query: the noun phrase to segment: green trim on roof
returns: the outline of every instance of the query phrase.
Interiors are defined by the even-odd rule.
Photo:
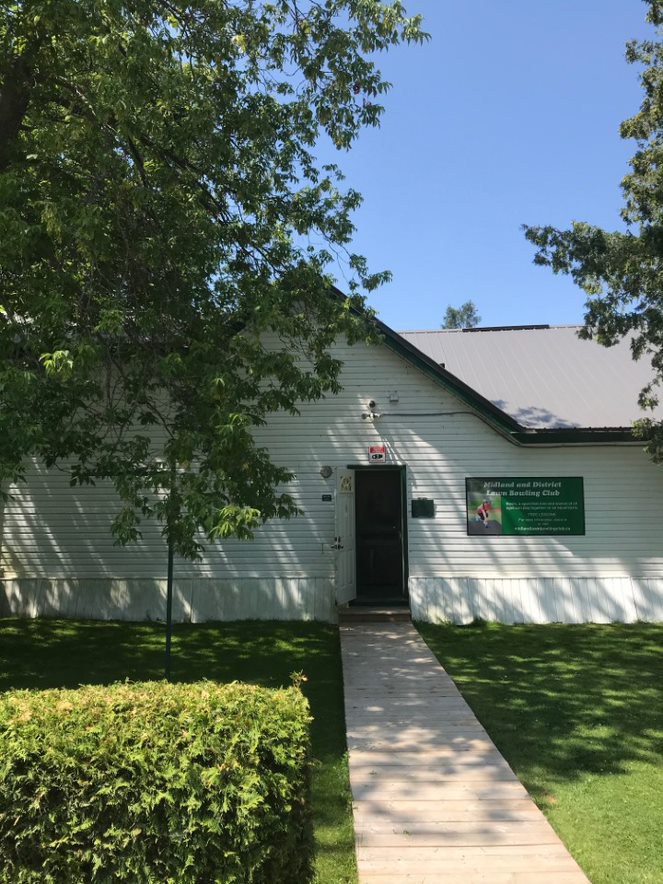
[[[518,443],[526,445],[567,444],[634,443],[641,442],[633,436],[632,430],[624,428],[607,428],[603,429],[585,428],[560,428],[556,429],[539,429],[527,430],[515,434],[514,438]]]

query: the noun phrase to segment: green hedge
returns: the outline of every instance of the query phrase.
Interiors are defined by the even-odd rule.
[[[309,708],[299,689],[269,690],[242,684],[219,685],[209,682],[176,685],[154,682],[82,688],[77,690],[15,691],[0,696],[0,882],[178,882],[306,882],[311,876],[311,832],[309,814]]]

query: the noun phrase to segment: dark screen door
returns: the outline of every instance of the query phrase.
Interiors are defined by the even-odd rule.
[[[398,470],[374,469],[356,472],[356,544],[357,566],[357,599],[387,601],[391,599],[398,600],[403,598],[403,542],[401,474]]]

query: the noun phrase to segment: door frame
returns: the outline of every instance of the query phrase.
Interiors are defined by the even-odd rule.
[[[409,555],[407,489],[407,464],[378,464],[374,465],[353,463],[355,464],[347,464],[345,468],[349,470],[367,472],[396,472],[400,473],[401,507],[402,563],[403,597],[405,601],[409,603]],[[355,557],[355,582],[357,585],[357,561]]]
[[[334,564],[335,578],[335,597],[336,605],[345,605],[356,599],[357,595],[356,536],[356,520],[355,503],[356,477],[355,472],[338,466],[336,472],[335,511],[334,518],[335,538],[331,548],[337,551]],[[351,480],[349,490],[342,486],[346,477]],[[344,558],[351,551],[351,560],[346,568]],[[347,510],[349,502],[351,513]],[[347,581],[341,579],[347,577]]]

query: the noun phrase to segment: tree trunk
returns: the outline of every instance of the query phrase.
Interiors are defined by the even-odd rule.
[[[32,66],[25,55],[7,59],[0,65],[0,172],[6,171],[10,165],[22,123],[26,114],[34,81]]]

